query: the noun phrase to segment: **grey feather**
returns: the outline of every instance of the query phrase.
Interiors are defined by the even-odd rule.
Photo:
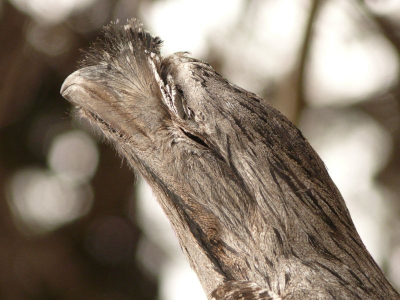
[[[68,77],[61,90],[62,95],[78,107],[78,113],[92,122],[127,160],[132,167],[142,174],[157,195],[158,200],[172,224],[183,250],[210,299],[400,299],[399,295],[389,283],[364,246],[354,226],[344,201],[328,174],[322,161],[297,128],[267,102],[256,95],[230,83],[205,62],[192,58],[187,53],[178,53],[165,57],[160,54],[161,40],[150,35],[137,20],[131,20],[123,27],[115,23],[106,28],[104,41],[96,44],[87,55],[82,68]]]

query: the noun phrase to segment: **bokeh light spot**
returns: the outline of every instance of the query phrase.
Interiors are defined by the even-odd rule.
[[[56,0],[58,1],[50,0],[11,0],[18,8],[31,15],[38,21],[42,23],[57,23],[61,22],[67,18],[73,12],[82,10],[91,5],[95,0]]]
[[[99,157],[97,147],[93,139],[85,132],[78,130],[74,130],[61,134],[53,139],[48,156],[48,162],[51,169],[55,172],[70,179],[80,182],[89,180],[94,174],[97,168]]]
[[[86,185],[81,186],[78,188],[70,181],[58,176],[51,172],[38,168],[28,168],[17,172],[11,179],[9,185],[8,202],[18,224],[27,233],[44,233],[53,230],[66,223],[72,221],[88,212],[91,206],[93,196],[90,187]]]

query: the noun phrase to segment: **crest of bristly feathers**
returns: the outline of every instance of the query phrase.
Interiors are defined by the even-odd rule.
[[[192,58],[184,52],[164,57],[160,54],[161,40],[145,31],[139,21],[131,20],[124,27],[116,23],[106,27],[104,42],[97,42],[87,54],[81,69],[69,76],[64,83],[61,93],[78,108],[79,113],[101,129],[104,135],[151,186],[170,221],[180,242],[182,249],[199,278],[210,299],[399,299],[399,295],[389,283],[364,246],[356,231],[341,195],[330,178],[321,160],[297,128],[263,99],[227,81],[205,62]]]
[[[89,50],[85,52],[85,57],[81,64],[82,67],[100,64],[106,64],[114,62],[123,57],[134,57],[135,60],[147,60],[147,55],[151,53],[156,55],[160,55],[160,49],[162,45],[161,39],[157,37],[152,37],[147,31],[143,29],[143,25],[135,19],[133,19],[123,26],[123,31],[119,26],[119,21],[114,22],[104,28],[104,39],[98,39]]]

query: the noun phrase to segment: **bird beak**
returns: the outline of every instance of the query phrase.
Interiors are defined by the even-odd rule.
[[[113,126],[121,127],[121,124],[125,124],[124,113],[109,113],[112,111],[116,111],[120,110],[115,104],[121,100],[119,94],[110,88],[98,81],[93,76],[95,70],[91,67],[86,67],[71,74],[64,82],[60,90],[61,95],[82,112],[87,117],[98,123],[109,124],[106,126],[114,128],[115,127]],[[115,128],[120,130],[123,128]]]
[[[71,92],[67,90],[70,88],[78,82],[80,77],[80,70],[76,71],[67,77],[63,84],[62,85],[60,92],[62,96],[68,100],[69,96],[69,92]]]
[[[111,89],[97,81],[90,75],[94,73],[94,67],[87,67],[76,71],[67,77],[62,86],[60,92],[62,96],[70,102],[75,105],[81,106],[93,112],[96,111],[101,110],[101,106],[105,107],[106,106],[104,102],[108,102],[110,104],[115,101],[118,101],[119,95]],[[104,105],[98,105],[100,100]],[[95,105],[94,109],[91,107]]]

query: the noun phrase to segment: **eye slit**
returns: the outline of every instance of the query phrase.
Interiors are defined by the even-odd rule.
[[[180,85],[175,85],[176,90],[180,93],[183,98],[184,95],[183,91]]]
[[[195,142],[207,148],[209,148],[209,147],[202,139],[197,136],[190,133],[181,128],[180,128],[183,133],[189,138]]]

